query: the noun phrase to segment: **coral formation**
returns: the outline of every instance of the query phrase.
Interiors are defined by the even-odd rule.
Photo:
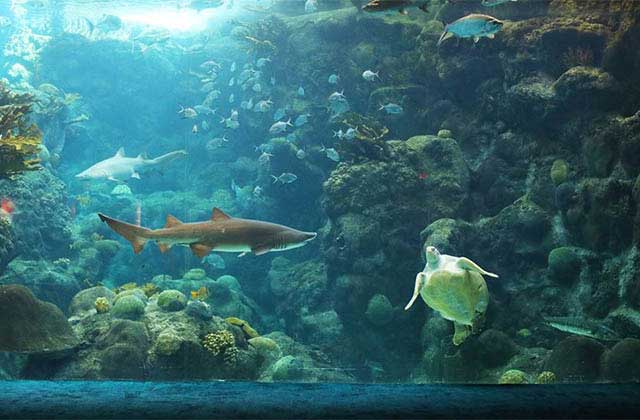
[[[100,314],[108,312],[110,309],[111,305],[109,301],[106,297],[98,297],[95,301],[95,308],[96,312]]]
[[[507,371],[502,374],[499,380],[499,384],[504,385],[519,385],[528,383],[527,378],[525,373],[516,369],[512,369]]]
[[[161,292],[158,296],[157,301],[159,307],[164,310],[170,312],[178,311],[183,309],[187,305],[187,300],[186,296],[177,290],[166,290]]]
[[[202,344],[205,349],[215,356],[222,354],[229,348],[235,346],[235,340],[233,334],[228,331],[225,330],[217,332],[208,334],[204,337]]]

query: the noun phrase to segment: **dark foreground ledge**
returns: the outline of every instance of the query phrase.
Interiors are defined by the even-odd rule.
[[[163,383],[145,382],[78,382],[0,381],[0,418],[127,418],[354,418],[633,418],[640,418],[640,385],[471,386],[445,385],[368,385],[346,384],[275,384],[228,382]]]

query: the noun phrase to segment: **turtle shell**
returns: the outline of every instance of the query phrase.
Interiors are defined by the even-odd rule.
[[[443,270],[436,270],[430,275],[421,291],[421,296],[427,305],[438,312],[446,319],[465,325],[472,326],[475,318],[486,311],[489,297],[486,283],[479,273],[462,270],[458,272],[454,272]]]

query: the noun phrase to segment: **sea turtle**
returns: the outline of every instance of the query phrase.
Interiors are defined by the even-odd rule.
[[[453,341],[454,345],[459,345],[470,335],[478,321],[486,311],[489,298],[487,286],[482,275],[498,278],[498,275],[486,271],[466,257],[458,257],[441,254],[434,246],[427,246],[426,251],[426,258],[427,262],[424,269],[417,274],[413,296],[404,309],[408,310],[420,294],[427,305],[438,312],[444,318],[454,322],[455,331]]]

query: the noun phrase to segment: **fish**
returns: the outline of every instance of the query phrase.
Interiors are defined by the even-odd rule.
[[[198,125],[196,124],[194,124],[191,131],[193,135],[198,133]]]
[[[285,121],[280,121],[275,123],[270,127],[269,132],[272,134],[276,134],[285,132],[288,126],[293,126],[293,124],[291,124],[291,119],[287,120],[289,121],[283,122]]]
[[[237,67],[237,65],[235,61],[233,62],[232,63],[230,67],[230,72],[235,72]]]
[[[405,111],[403,109],[400,105],[393,103],[389,103],[385,105],[380,105],[379,111],[383,110],[388,114],[394,114],[396,115],[401,114]]]
[[[335,74],[331,74],[328,78],[328,83],[332,84],[336,84],[338,83],[340,78],[339,76]]]
[[[209,107],[204,105],[197,105],[192,108],[199,114],[210,115],[211,115],[215,113],[215,111]]]
[[[292,173],[286,172],[277,177],[273,175],[270,176],[274,179],[273,183],[275,183],[279,182],[282,184],[288,184],[292,183],[296,181],[298,177],[294,174]]]
[[[0,201],[0,219],[7,220],[10,224],[12,221],[13,215],[15,211],[16,207],[13,201],[9,198],[4,197]]]
[[[375,81],[376,78],[380,79],[379,74],[379,72],[374,72],[370,70],[367,70],[362,73],[363,80],[364,79],[367,81],[371,82]]]
[[[271,107],[273,103],[271,100],[260,100],[254,107],[254,111],[257,112],[267,112]]]
[[[202,286],[196,291],[191,291],[190,296],[191,294],[191,299],[204,301],[205,300],[209,297],[209,293],[208,289],[204,286]]]
[[[307,13],[311,13],[316,12],[318,8],[318,4],[317,0],[306,0],[304,6],[305,12]]]
[[[407,8],[417,7],[424,12],[428,12],[428,7],[429,1],[425,0],[371,0],[361,8],[367,12],[384,12],[392,10],[396,10],[400,13],[405,15],[408,14]]]
[[[269,222],[231,217],[218,208],[213,208],[210,220],[201,222],[185,223],[171,215],[167,215],[165,227],[160,229],[151,229],[127,223],[110,217],[102,213],[98,213],[99,218],[118,234],[130,242],[135,254],[140,254],[148,241],[155,241],[158,245],[161,252],[165,253],[174,245],[187,245],[198,258],[204,258],[213,251],[251,253],[259,256],[269,252],[290,250],[303,246],[316,238],[317,233],[297,230],[290,227]]]
[[[336,138],[341,139],[343,138],[345,134],[342,129],[337,130],[339,131],[334,131],[333,133],[333,137]]]
[[[342,137],[348,140],[353,140],[357,135],[358,134],[357,127],[355,128],[350,127],[344,133]]]
[[[229,87],[231,87],[235,85],[235,78],[232,77],[229,81],[228,84]]]
[[[223,270],[226,268],[226,264],[224,260],[220,255],[213,253],[210,254],[204,258],[203,263],[215,269]]]
[[[309,114],[302,114],[298,116],[294,122],[294,124],[296,127],[300,127],[304,125],[308,122],[308,117],[311,115]]]
[[[247,110],[251,110],[253,107],[253,98],[250,98],[249,101],[242,101],[240,106],[242,107],[240,108]]]
[[[339,162],[340,161],[340,157],[338,152],[333,148],[327,148],[323,145],[320,151],[325,153],[326,157],[335,162]]]
[[[575,335],[583,336],[605,341],[615,341],[620,339],[615,332],[603,324],[576,317],[544,317],[544,324],[563,332]]]
[[[180,109],[178,112],[179,116],[180,114],[183,119],[192,119],[197,117],[198,115],[197,111],[193,108],[189,107],[185,108],[181,106],[180,105]]]
[[[339,101],[346,100],[346,98],[344,94],[344,90],[340,91],[342,92],[338,92],[336,91],[331,94],[328,99],[331,102],[335,102]]]
[[[263,191],[262,187],[258,186],[257,186],[253,189],[252,193],[254,197],[258,198],[262,197]]]
[[[280,120],[281,119],[286,115],[286,111],[285,108],[278,108],[275,112],[273,116],[273,120],[276,121]]]
[[[209,131],[210,127],[209,123],[207,121],[203,120],[201,123],[201,128],[205,131]]]
[[[271,62],[271,59],[269,58],[259,58],[256,63],[256,67],[260,68]]]
[[[258,160],[259,164],[264,165],[268,164],[270,161],[271,157],[273,157],[273,154],[267,152],[264,152],[259,156]]]
[[[226,143],[229,141],[224,134],[223,137],[217,137],[212,139],[207,142],[206,147],[207,150],[211,151],[221,147]]]
[[[203,62],[199,67],[206,70],[206,69],[211,70],[215,68],[216,68],[219,70],[223,67],[217,62],[212,60],[208,60],[208,61]]]
[[[207,93],[212,91],[215,90],[215,86],[216,86],[214,82],[207,82],[209,83],[205,83],[200,89],[201,92]]]
[[[460,38],[473,38],[474,42],[478,42],[481,37],[486,37],[490,39],[494,38],[496,33],[500,31],[504,23],[497,19],[488,15],[480,14],[470,14],[446,25],[444,30],[437,43],[439,47],[443,41],[453,36]]]
[[[231,104],[235,102],[235,96],[233,93],[229,95],[228,102]]]
[[[503,4],[511,2],[515,2],[519,0],[481,0],[481,5],[485,7],[494,7]]]
[[[140,172],[164,165],[172,161],[187,155],[186,150],[181,150],[173,151],[153,159],[145,159],[141,154],[134,158],[125,156],[124,148],[120,148],[114,156],[99,162],[86,169],[75,176],[76,178],[84,180],[97,179],[106,179],[118,182],[122,182],[130,178],[140,179]]]
[[[306,153],[303,149],[299,149],[296,153],[296,157],[301,160],[306,158]]]
[[[263,92],[262,91],[262,85],[259,83],[255,83],[252,88],[253,91],[257,93]]]
[[[297,91],[298,96],[302,96],[301,97],[305,95],[305,89],[301,86],[300,86]]]

